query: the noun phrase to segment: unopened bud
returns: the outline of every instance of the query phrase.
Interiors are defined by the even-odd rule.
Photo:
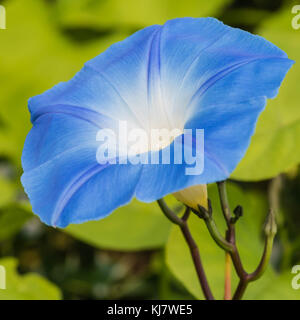
[[[276,235],[277,231],[277,227],[275,214],[273,210],[271,209],[270,208],[266,221],[264,230],[267,237],[274,237]]]
[[[198,205],[199,205],[207,209],[208,205],[207,185],[196,185],[187,188],[175,193],[173,193],[174,197],[179,201],[192,208],[196,210],[198,210]]]

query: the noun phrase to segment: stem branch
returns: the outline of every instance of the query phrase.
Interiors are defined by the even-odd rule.
[[[223,214],[225,218],[228,228],[226,235],[226,239],[233,247],[233,251],[228,251],[230,255],[235,269],[240,281],[233,297],[234,300],[238,300],[241,299],[249,283],[258,279],[261,277],[268,265],[272,252],[273,242],[277,229],[274,212],[273,210],[270,210],[267,219],[265,227],[265,245],[263,254],[259,264],[255,271],[250,274],[246,272],[244,268],[236,245],[235,232],[235,223],[242,214],[242,209],[239,205],[234,211],[236,217],[232,217],[229,205],[226,189],[225,181],[223,181],[218,183],[218,187],[221,205]],[[225,297],[226,295],[226,289],[229,285],[225,280]]]
[[[207,300],[214,300],[214,298],[210,289],[205,273],[201,260],[201,259],[198,247],[192,236],[188,227],[187,220],[191,211],[188,207],[182,220],[184,223],[180,227],[183,235],[189,247],[193,261],[202,290],[204,295]]]
[[[163,199],[159,199],[158,203],[162,211],[169,220],[180,227],[182,233],[190,250],[192,258],[198,278],[201,287],[204,295],[207,300],[215,300],[209,286],[205,272],[202,263],[198,247],[189,229],[187,221],[190,215],[190,208],[187,207],[183,217],[179,218],[167,205]]]
[[[225,285],[224,300],[231,300],[231,260],[230,253],[226,252],[225,255]]]

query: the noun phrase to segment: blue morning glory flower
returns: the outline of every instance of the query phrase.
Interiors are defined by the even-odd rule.
[[[46,224],[64,227],[71,223],[76,223],[103,218],[120,206],[127,204],[134,197],[145,202],[151,202],[171,193],[196,185],[215,182],[228,178],[245,153],[255,128],[257,118],[265,106],[267,98],[274,98],[285,75],[293,63],[282,50],[264,39],[241,30],[227,26],[213,18],[185,18],[168,21],[164,26],[156,25],[143,29],[121,42],[114,44],[103,53],[90,61],[68,82],[59,84],[45,93],[30,99],[29,106],[33,127],[27,136],[22,157],[23,173],[22,182],[34,210]],[[169,164],[161,163],[99,163],[96,155],[100,144],[96,138],[100,129],[116,129],[121,120],[131,128],[141,129],[148,134],[154,129],[204,130],[204,165],[200,174],[186,174],[187,162],[179,164],[174,161]],[[141,152],[148,157],[161,157],[163,148],[154,148],[150,146]],[[176,141],[183,144],[185,140],[179,135],[167,146],[173,156]],[[193,132],[188,147],[192,152],[195,147]]]

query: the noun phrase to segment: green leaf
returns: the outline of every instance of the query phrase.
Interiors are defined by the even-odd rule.
[[[102,248],[117,250],[137,250],[157,248],[163,246],[167,241],[171,224],[163,214],[156,203],[150,204],[141,203],[134,199],[131,204],[118,209],[105,219],[93,222],[89,222],[79,225],[70,225],[65,231],[78,238],[94,246]]]
[[[259,261],[263,251],[263,244],[261,240],[260,233],[267,210],[267,204],[263,195],[253,192],[244,192],[234,184],[228,184],[228,188],[229,200],[232,208],[239,204],[244,206],[244,216],[237,223],[237,242],[241,257],[245,267],[248,272],[254,271]],[[202,260],[207,276],[213,292],[217,299],[222,299],[224,292],[224,264],[225,258],[224,251],[219,248],[211,238],[207,230],[203,221],[193,214],[188,221],[193,236],[199,247]],[[203,295],[191,259],[189,250],[178,227],[174,225],[166,249],[166,261],[169,268],[188,290],[192,294],[199,299],[203,299]],[[273,281],[275,276],[270,266],[267,271],[261,279],[250,285],[245,296],[246,299],[258,298],[257,288],[266,288]],[[212,201],[214,218],[220,229],[224,231],[225,227],[218,199],[217,189],[214,185],[209,187],[209,196]],[[237,277],[233,275],[233,288],[237,285],[238,281]]]
[[[264,300],[300,300],[300,290],[296,290],[292,288],[292,278],[296,275],[287,272],[279,275],[274,273],[272,275],[268,274],[268,279],[264,281],[264,285],[260,285],[255,283],[250,284],[246,296],[247,299]]]
[[[53,284],[41,276],[37,274],[31,273],[24,275],[20,275],[17,271],[17,260],[13,258],[4,258],[0,260],[0,266],[4,267],[6,275],[6,289],[0,289],[0,300],[57,300],[61,298],[61,294],[59,289]],[[3,268],[1,268],[1,273],[3,273]]]
[[[0,208],[10,203],[14,200],[16,192],[16,186],[10,181],[1,177],[0,178]]]
[[[184,17],[188,16],[199,17],[218,14],[223,7],[233,1],[229,0],[216,0],[212,1],[200,0],[128,0],[80,0],[75,1],[71,0],[58,0],[58,16],[61,23],[66,26],[97,27],[107,28],[121,25],[122,26],[135,27],[146,26],[154,24],[161,24],[172,18]]]
[[[258,122],[257,128],[249,149],[246,155],[232,175],[233,178],[241,180],[260,180],[273,177],[292,168],[300,162],[300,110],[299,106],[300,96],[299,86],[300,78],[300,40],[299,42],[300,31],[292,28],[291,21],[294,16],[291,12],[291,7],[280,13],[264,23],[258,33],[281,48],[288,54],[289,58],[295,60],[296,62],[287,75],[280,89],[279,94],[274,100],[269,100],[266,109],[262,114]]]
[[[28,210],[26,210],[20,206],[13,205],[0,209],[0,243],[4,240],[15,235],[23,226],[29,219],[33,217],[32,213]]]

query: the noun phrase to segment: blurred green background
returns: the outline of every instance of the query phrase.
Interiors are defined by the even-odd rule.
[[[42,0],[8,0],[0,2],[6,8],[7,30],[0,30],[0,264],[7,268],[7,290],[0,290],[0,299],[203,299],[187,248],[178,229],[172,226],[160,212],[156,204],[145,205],[135,201],[126,207],[119,209],[109,217],[101,221],[72,226],[64,230],[50,228],[40,223],[39,219],[33,215],[20,183],[21,169],[20,158],[25,137],[31,127],[27,105],[28,98],[44,91],[59,82],[68,80],[82,67],[84,62],[99,54],[115,42],[150,24],[162,23],[171,18],[187,16],[197,17],[214,16],[232,26],[242,28],[265,37],[287,52],[291,59],[300,61],[300,30],[293,30],[291,7],[300,1],[268,0]],[[266,110],[260,118],[256,132],[246,156],[233,174],[229,189],[231,206],[242,204],[246,212],[238,225],[237,238],[242,257],[249,271],[256,267],[262,251],[262,225],[269,206],[276,207],[279,227],[272,258],[272,264],[262,279],[249,286],[245,299],[300,299],[300,291],[292,288],[291,266],[300,263],[300,169],[300,64],[296,63],[288,75],[277,98],[269,102]],[[211,240],[201,221],[192,217],[190,225],[201,251],[204,264],[213,290],[218,298],[223,296],[224,270],[224,254]],[[222,227],[220,209],[215,186],[209,186],[209,197],[213,200],[215,218]],[[170,196],[168,202],[180,211],[179,204]]]

